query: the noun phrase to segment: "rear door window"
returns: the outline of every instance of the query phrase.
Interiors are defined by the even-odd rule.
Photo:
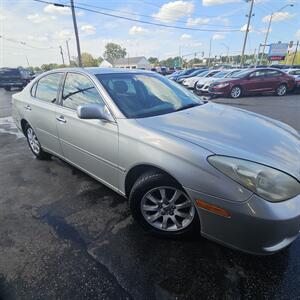
[[[279,77],[282,76],[282,73],[276,70],[268,70],[264,71],[266,72],[266,77],[269,78]]]
[[[40,100],[50,103],[54,103],[57,101],[58,93],[59,86],[62,78],[63,73],[52,73],[41,78],[38,82],[35,94],[35,97]]]

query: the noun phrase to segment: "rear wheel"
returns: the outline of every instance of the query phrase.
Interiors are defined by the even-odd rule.
[[[48,153],[42,150],[41,146],[35,133],[32,127],[28,124],[25,127],[25,133],[27,140],[29,146],[32,152],[35,156],[37,159],[44,160],[52,158],[50,157],[52,156]]]
[[[230,96],[235,99],[240,97],[242,94],[242,92],[241,87],[237,86],[236,86],[232,87],[232,88],[230,92]]]
[[[9,86],[3,88],[7,91],[11,91],[11,87]]]
[[[192,201],[176,181],[167,175],[157,172],[151,172],[143,175],[137,180],[132,189],[129,199],[131,212],[136,221],[146,230],[158,236],[169,237],[168,238],[194,236],[199,235],[200,224],[196,209]]]
[[[285,84],[280,84],[276,90],[276,95],[281,96],[282,96],[286,95],[287,91],[287,85]]]

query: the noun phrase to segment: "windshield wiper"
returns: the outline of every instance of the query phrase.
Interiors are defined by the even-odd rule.
[[[192,103],[181,107],[175,110],[178,111],[185,110],[186,109],[201,105],[200,103]]]

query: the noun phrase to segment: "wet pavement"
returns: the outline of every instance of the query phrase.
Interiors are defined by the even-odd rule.
[[[101,184],[57,158],[47,161],[39,161],[33,158],[24,138],[19,135],[8,114],[0,119],[0,295],[0,299],[245,299],[300,299],[300,237],[290,247],[275,255],[262,257],[252,256],[228,249],[207,240],[199,238],[192,240],[167,240],[155,238],[145,233],[131,218],[126,200]],[[300,110],[300,100],[292,110]],[[289,118],[290,122],[297,125],[298,119]],[[0,89],[0,97],[11,97],[8,93],[3,96]],[[272,98],[268,99],[272,110]]]

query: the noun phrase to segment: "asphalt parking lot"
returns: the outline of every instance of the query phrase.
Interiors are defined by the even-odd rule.
[[[300,299],[300,237],[290,247],[279,253],[271,256],[257,257],[231,250],[204,239],[186,240],[182,241],[157,239],[145,233],[131,218],[126,200],[93,179],[62,161],[55,158],[49,161],[39,161],[33,158],[25,140],[12,123],[10,105],[11,93],[0,90],[0,242],[0,299],[209,299]],[[236,100],[228,99],[218,99],[214,101],[261,113],[287,123],[300,132],[300,95],[292,95],[284,97],[255,97]]]

